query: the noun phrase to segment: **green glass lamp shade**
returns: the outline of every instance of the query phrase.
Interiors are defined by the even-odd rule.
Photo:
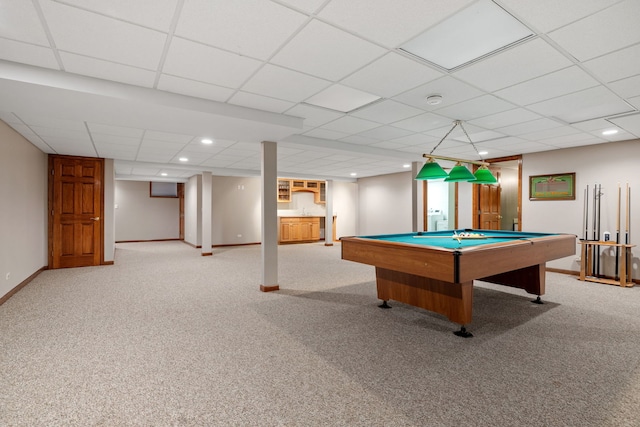
[[[451,170],[448,177],[443,181],[448,182],[474,181],[475,181],[476,177],[464,166],[459,163]]]
[[[425,180],[445,178],[449,175],[442,169],[442,168],[439,164],[430,159],[422,168],[416,176],[415,179],[418,180]]]
[[[493,176],[491,172],[486,166],[483,166],[477,170],[474,175],[476,179],[470,182],[477,184],[493,184],[497,183],[497,179]]]

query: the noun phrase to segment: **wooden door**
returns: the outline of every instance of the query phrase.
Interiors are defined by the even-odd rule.
[[[489,230],[501,230],[501,202],[500,198],[501,190],[499,185],[478,184],[479,186],[479,228]]]
[[[101,265],[103,258],[103,159],[62,156],[49,156],[49,208],[50,212],[49,231],[49,268],[62,268]]]

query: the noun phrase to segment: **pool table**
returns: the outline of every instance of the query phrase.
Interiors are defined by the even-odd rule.
[[[470,336],[464,327],[472,321],[472,308],[473,280],[480,280],[522,289],[531,294],[539,296],[545,293],[545,262],[576,254],[576,236],[569,234],[557,234],[488,230],[465,229],[440,231],[368,236],[342,237],[341,242],[343,259],[376,266],[377,297],[384,301],[381,307],[387,307],[386,302],[391,299],[439,313],[462,326],[459,335]]]

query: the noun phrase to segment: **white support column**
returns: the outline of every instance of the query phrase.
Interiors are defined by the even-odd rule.
[[[412,188],[412,232],[424,231],[424,204],[423,181],[414,179],[424,164],[421,162],[412,162],[411,172]]]
[[[212,172],[202,172],[202,204],[201,209],[202,215],[201,240],[202,244],[201,251],[202,256],[212,256]]]
[[[325,206],[326,210],[325,215],[325,246],[333,246],[333,180],[327,180],[325,184]]]
[[[279,290],[278,279],[278,246],[277,237],[278,233],[277,204],[277,146],[276,142],[262,141],[261,183],[262,190],[261,219],[262,279],[260,290],[266,292]]]

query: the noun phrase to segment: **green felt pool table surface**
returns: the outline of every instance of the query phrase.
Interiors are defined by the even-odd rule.
[[[362,238],[401,243],[429,246],[434,246],[449,249],[457,249],[483,245],[487,245],[518,240],[527,240],[552,235],[548,233],[542,233],[511,231],[489,230],[481,230],[462,229],[458,230],[452,230],[429,232],[406,233],[366,236],[358,236]],[[465,233],[477,234],[481,234],[485,237],[462,238],[459,240],[454,237],[454,233],[459,236]]]

